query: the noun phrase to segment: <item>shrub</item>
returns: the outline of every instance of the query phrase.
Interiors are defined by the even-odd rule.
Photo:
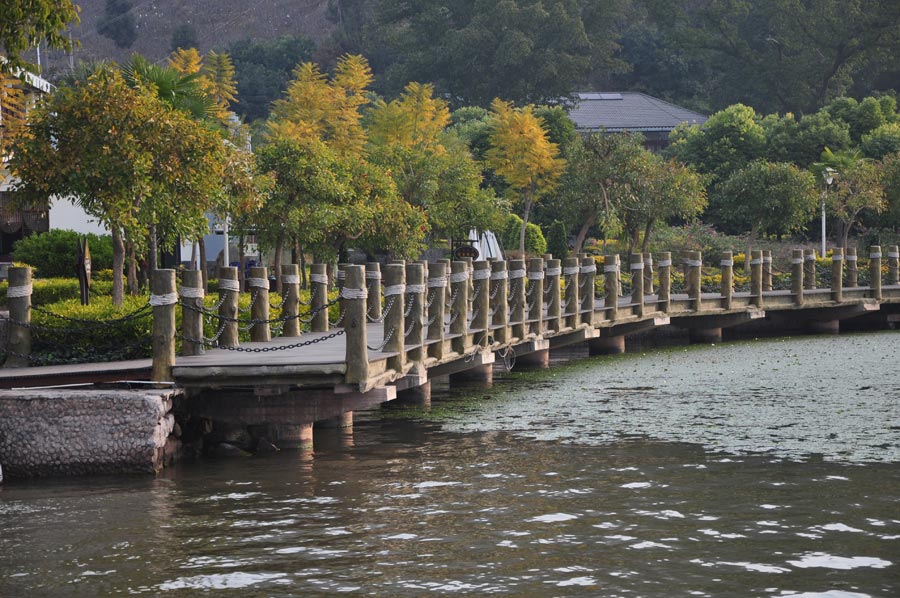
[[[72,277],[76,275],[76,266],[78,259],[78,242],[81,237],[87,236],[93,271],[99,271],[112,268],[112,237],[107,235],[101,236],[92,234],[82,235],[74,231],[57,229],[43,233],[30,235],[16,242],[13,249],[12,256],[15,261],[25,263],[33,267],[40,276],[48,278],[59,277]]]
[[[547,242],[547,251],[552,254],[555,258],[562,259],[568,257],[569,253],[568,238],[567,230],[565,224],[559,221],[554,221],[549,228],[546,240]]]
[[[504,221],[500,235],[501,243],[505,251],[516,251],[519,246],[519,237],[523,220],[515,214],[509,214]],[[533,223],[529,223],[526,227],[525,234],[525,253],[541,255],[547,252],[547,243],[539,226]]]
[[[32,304],[42,306],[66,300],[80,300],[80,288],[78,279],[68,278],[52,278],[48,279],[37,279],[33,280]],[[111,281],[91,281],[91,299],[111,295],[112,285]],[[0,284],[0,304],[5,305],[8,286],[8,282],[3,280]]]

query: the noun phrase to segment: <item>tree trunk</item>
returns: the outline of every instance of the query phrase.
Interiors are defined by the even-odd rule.
[[[126,245],[127,261],[128,270],[127,275],[128,290],[130,295],[137,295],[139,288],[137,274],[137,261],[136,254],[133,242],[129,241]]]
[[[525,199],[523,218],[523,222],[520,230],[519,241],[519,251],[523,260],[525,256],[525,242],[526,228],[529,221],[530,213],[533,204],[534,190],[533,188],[527,195]]]
[[[651,235],[652,225],[653,227],[654,220],[650,219],[645,226],[644,235],[642,243],[642,252],[647,254],[649,246],[649,239]]]
[[[298,241],[296,245],[299,259],[301,282],[303,289],[309,289],[306,268],[306,264],[305,255],[302,247]]]
[[[201,273],[202,287],[205,293],[208,288],[208,279],[207,256],[204,236],[201,236],[198,240],[199,261],[200,261],[199,267]]]
[[[124,244],[120,230],[115,225],[112,229],[113,253],[113,278],[112,299],[114,306],[119,307],[123,306],[124,294],[124,284],[123,279],[124,273],[125,251]]]
[[[191,255],[190,262],[191,266],[187,269],[195,270],[199,269],[198,268],[197,264],[197,260],[198,246],[197,241],[193,241],[191,245]]]
[[[283,261],[284,246],[285,242],[284,233],[282,232],[278,237],[275,246],[275,253],[273,267],[273,273],[275,276],[276,280],[274,289],[276,293],[280,294],[282,292],[281,275],[281,269]]]
[[[597,214],[593,211],[586,219],[581,226],[575,240],[574,244],[573,253],[577,254],[581,252],[587,234],[590,228],[596,224],[597,220]]]
[[[758,227],[755,223],[751,226],[751,230],[749,234],[747,247],[745,255],[744,266],[744,271],[746,276],[750,276],[751,270],[751,254],[753,243],[756,239],[758,232]]]
[[[243,234],[239,236],[239,262],[238,275],[239,285],[241,289],[243,289],[244,277],[244,273],[246,266],[246,256],[245,237]]]
[[[150,271],[152,272],[158,269],[158,250],[157,227],[155,223],[149,226],[149,239],[148,262]]]
[[[845,251],[848,246],[849,242],[849,237],[850,231],[852,227],[852,222],[840,221],[842,230],[841,231],[841,247],[845,249]]]

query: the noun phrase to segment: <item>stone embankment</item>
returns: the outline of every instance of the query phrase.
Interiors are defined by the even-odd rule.
[[[177,426],[172,412],[173,402],[182,391],[178,390],[120,390],[36,389],[32,390],[13,390],[0,392],[0,463],[7,478],[69,475],[156,472],[175,458],[180,448]]]

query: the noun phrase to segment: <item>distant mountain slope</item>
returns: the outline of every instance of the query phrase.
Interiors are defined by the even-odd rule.
[[[180,25],[189,24],[195,31],[199,49],[204,52],[210,49],[223,49],[232,42],[246,38],[266,39],[291,34],[306,35],[319,42],[329,35],[333,27],[326,17],[328,0],[131,0],[137,35],[132,47],[123,49],[117,47],[113,41],[97,33],[97,23],[104,15],[106,0],[74,0],[81,8],[81,23],[72,28],[72,37],[82,44],[74,53],[74,61],[104,59],[124,61],[135,51],[157,61],[169,54],[173,31]],[[46,73],[50,76],[67,65],[68,57],[58,52],[46,53],[41,57]]]

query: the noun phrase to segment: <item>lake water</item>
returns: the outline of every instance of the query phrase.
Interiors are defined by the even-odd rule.
[[[358,415],[352,436],[335,430],[317,431],[315,453],[285,452],[265,457],[180,464],[156,479],[137,477],[15,482],[0,487],[0,596],[451,596],[791,596],[803,598],[900,597],[900,384],[896,349],[900,333],[778,339],[648,350],[644,353],[552,363],[550,371],[506,373],[490,388],[435,388],[432,409],[395,409]]]

